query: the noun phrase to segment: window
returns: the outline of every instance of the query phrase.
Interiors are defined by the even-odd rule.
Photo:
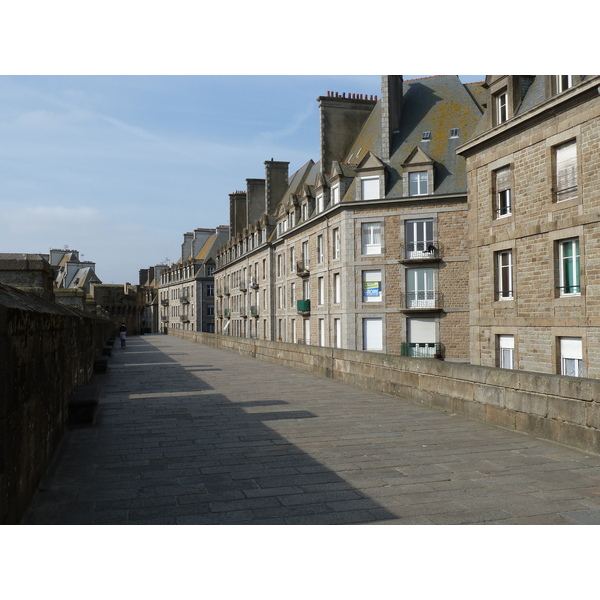
[[[407,308],[435,308],[434,269],[406,269],[406,275],[407,281],[406,285],[407,293]]]
[[[582,338],[564,337],[559,340],[560,342],[561,374],[574,377],[583,377],[582,358]]]
[[[433,237],[433,219],[423,219],[419,220],[414,220],[406,221],[405,226],[406,258],[429,258],[435,256],[436,250]]]
[[[379,199],[379,177],[377,176],[375,177],[362,177],[360,181],[361,183],[361,199],[366,200]]]
[[[319,194],[316,199],[317,209],[317,213],[323,212],[324,208],[324,196],[323,194]]]
[[[277,255],[277,276],[280,277],[281,277],[282,273],[282,254],[278,254],[280,255]]]
[[[514,335],[498,335],[499,357],[498,364],[500,368],[509,369],[514,369]]]
[[[378,271],[362,271],[362,302],[382,302],[381,271],[377,270]]]
[[[573,86],[573,75],[556,75],[556,84],[557,92],[560,93],[568,89]]]
[[[436,352],[436,325],[435,318],[430,317],[426,318],[407,318],[408,350],[407,355],[412,357],[433,358]]]
[[[207,316],[214,316],[214,305],[207,305]],[[192,308],[193,310],[193,305]]]
[[[339,304],[341,301],[341,278],[340,273],[334,273],[333,276],[333,300],[334,304]]]
[[[295,248],[291,247],[289,251],[290,272],[295,272],[296,268],[295,255]]]
[[[459,128],[452,128],[450,131],[450,138],[458,138],[459,136]]]
[[[304,323],[304,343],[308,345],[309,343],[310,345],[310,320],[305,318]]]
[[[431,138],[431,131],[423,131],[422,134],[422,140],[425,141],[429,141]]]
[[[266,277],[266,259],[263,259],[262,262],[262,278],[265,279]]]
[[[291,319],[291,324],[290,322],[291,328],[291,338],[292,343],[297,343],[297,336],[296,325],[296,321],[295,319]]]
[[[505,167],[494,172],[494,179],[496,202],[495,212],[496,218],[500,218],[512,215],[511,192],[510,167]]]
[[[341,319],[339,318],[335,318],[333,323],[334,325],[334,347],[337,348],[341,348]]]
[[[499,93],[494,96],[495,122],[495,126],[508,120],[508,96],[506,90]]]
[[[370,351],[383,351],[383,324],[381,318],[365,318],[363,321],[363,350]]]
[[[325,320],[321,317],[318,321],[318,345],[321,346],[325,346]]]
[[[292,282],[290,285],[290,296],[291,306],[293,307],[296,303],[296,284]]]
[[[319,276],[318,281],[318,295],[317,302],[318,300],[318,305],[323,305],[324,303],[324,278]]]
[[[283,307],[283,291],[282,286],[278,286],[278,295],[277,308],[280,309]]]
[[[306,242],[302,242],[302,259],[304,266],[305,270],[309,268],[309,248],[308,241],[304,241]]]
[[[420,171],[418,172],[413,172],[409,173],[409,195],[411,196],[428,195],[428,175],[426,171]]]
[[[559,242],[559,290],[560,296],[569,296],[580,295],[581,291],[580,282],[580,264],[579,239],[575,238],[574,239],[566,240]]]
[[[335,228],[333,231],[333,259],[336,260],[340,258],[340,232],[339,228]]]
[[[310,284],[309,279],[304,279],[303,282],[303,299],[305,300],[309,300],[310,298]]]
[[[363,255],[370,255],[381,254],[381,223],[362,223],[362,235],[361,239],[362,251],[361,249]]]
[[[323,237],[324,236],[321,235],[317,236],[317,260],[318,264],[322,264],[324,261],[324,257],[323,250],[324,252],[323,243]]]
[[[555,163],[556,167],[555,178],[555,197],[557,202],[566,200],[577,197],[578,186],[577,177],[577,159],[576,142],[572,141],[555,148]]]
[[[331,199],[332,205],[334,205],[340,202],[340,187],[338,183],[331,188]]]
[[[497,286],[498,284],[497,297],[500,300],[513,299],[513,275],[512,254],[512,250],[507,250],[505,251],[496,252]]]
[[[214,284],[209,283],[206,287],[206,295],[210,297],[210,296],[214,296]]]

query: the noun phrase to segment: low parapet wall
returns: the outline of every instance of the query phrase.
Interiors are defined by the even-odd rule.
[[[241,338],[204,333],[170,330],[169,335],[264,360],[316,375],[330,378],[359,387],[383,392],[430,406],[588,451],[600,453],[600,380],[551,375],[400,356]]]
[[[68,418],[68,401],[75,389],[89,382],[93,374],[94,358],[101,353],[110,333],[111,324],[108,320],[76,311],[6,285],[0,284],[0,524],[15,524],[19,522],[47,470],[53,455],[66,429]]]

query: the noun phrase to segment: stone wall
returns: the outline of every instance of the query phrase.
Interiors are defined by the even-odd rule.
[[[0,283],[0,524],[17,524],[24,513],[45,473],[66,428],[68,416],[68,401],[75,389],[88,383],[93,373],[94,360],[102,351],[110,332],[110,324],[107,320],[47,301],[40,297]]]
[[[231,351],[363,388],[382,392],[500,426],[524,432],[535,436],[596,453],[600,452],[600,380],[577,378],[440,361],[431,359],[418,359],[377,353],[363,352],[197,333],[171,331],[170,334],[183,339]]]

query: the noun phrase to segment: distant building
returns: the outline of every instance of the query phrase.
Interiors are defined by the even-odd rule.
[[[115,332],[121,324],[125,323],[129,335],[137,335],[142,333],[142,328],[146,297],[144,287],[126,283],[124,284],[91,284],[91,294],[95,302],[105,315],[109,317],[113,324]]]
[[[55,287],[58,289],[78,289],[88,293],[92,284],[98,284],[102,283],[95,273],[95,263],[88,261],[81,261],[77,250],[66,250],[51,249],[48,258],[50,264],[53,268],[55,272]]]
[[[216,249],[229,238],[229,226],[220,226],[214,229],[197,228],[192,232],[185,233],[181,249],[181,258],[167,268],[161,269],[158,290],[159,316],[158,331],[164,331],[170,328],[213,333],[215,329],[214,320],[215,298],[214,274]]]
[[[145,333],[156,333],[160,331],[160,306],[158,298],[162,271],[169,268],[169,265],[159,264],[139,271],[139,285],[143,287],[145,295],[145,309],[142,318],[142,327]]]

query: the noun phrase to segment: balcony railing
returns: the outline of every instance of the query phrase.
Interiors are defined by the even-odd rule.
[[[309,315],[311,310],[310,305],[310,300],[297,300],[297,312],[302,315]]]
[[[401,245],[401,254],[403,257],[402,261],[431,261],[440,260],[443,253],[443,245],[437,241],[418,241],[416,242],[411,242]]]
[[[442,344],[438,343],[411,343],[403,342],[401,345],[401,355],[404,356],[419,358],[431,358],[442,359],[444,356],[444,348]]]
[[[229,286],[224,286],[223,291],[224,295],[229,296],[230,294],[230,290]]]
[[[297,261],[296,266],[296,271],[297,275],[301,277],[306,276],[310,274],[309,263],[308,259],[305,259]]]
[[[250,284],[249,284],[252,289],[258,289],[259,286],[258,281],[254,280],[250,281]]]
[[[169,304],[169,300],[167,299],[162,299],[161,301],[161,305],[164,306],[168,306]]]
[[[180,300],[181,304],[189,304],[190,300],[188,295],[182,295],[181,297],[180,295]]]
[[[239,311],[240,316],[245,317],[247,317],[247,308],[245,307],[241,307]]]
[[[416,291],[412,292],[407,292],[404,297],[404,303],[403,310],[440,310],[443,306],[443,295],[441,292],[429,291]]]
[[[184,323],[186,323],[190,321],[190,319],[188,315],[180,315],[180,321]]]
[[[247,291],[248,286],[246,281],[241,281],[239,284],[239,289],[242,291]]]
[[[225,317],[230,317],[230,310],[229,308],[225,308],[224,310],[223,308],[223,313]]]

